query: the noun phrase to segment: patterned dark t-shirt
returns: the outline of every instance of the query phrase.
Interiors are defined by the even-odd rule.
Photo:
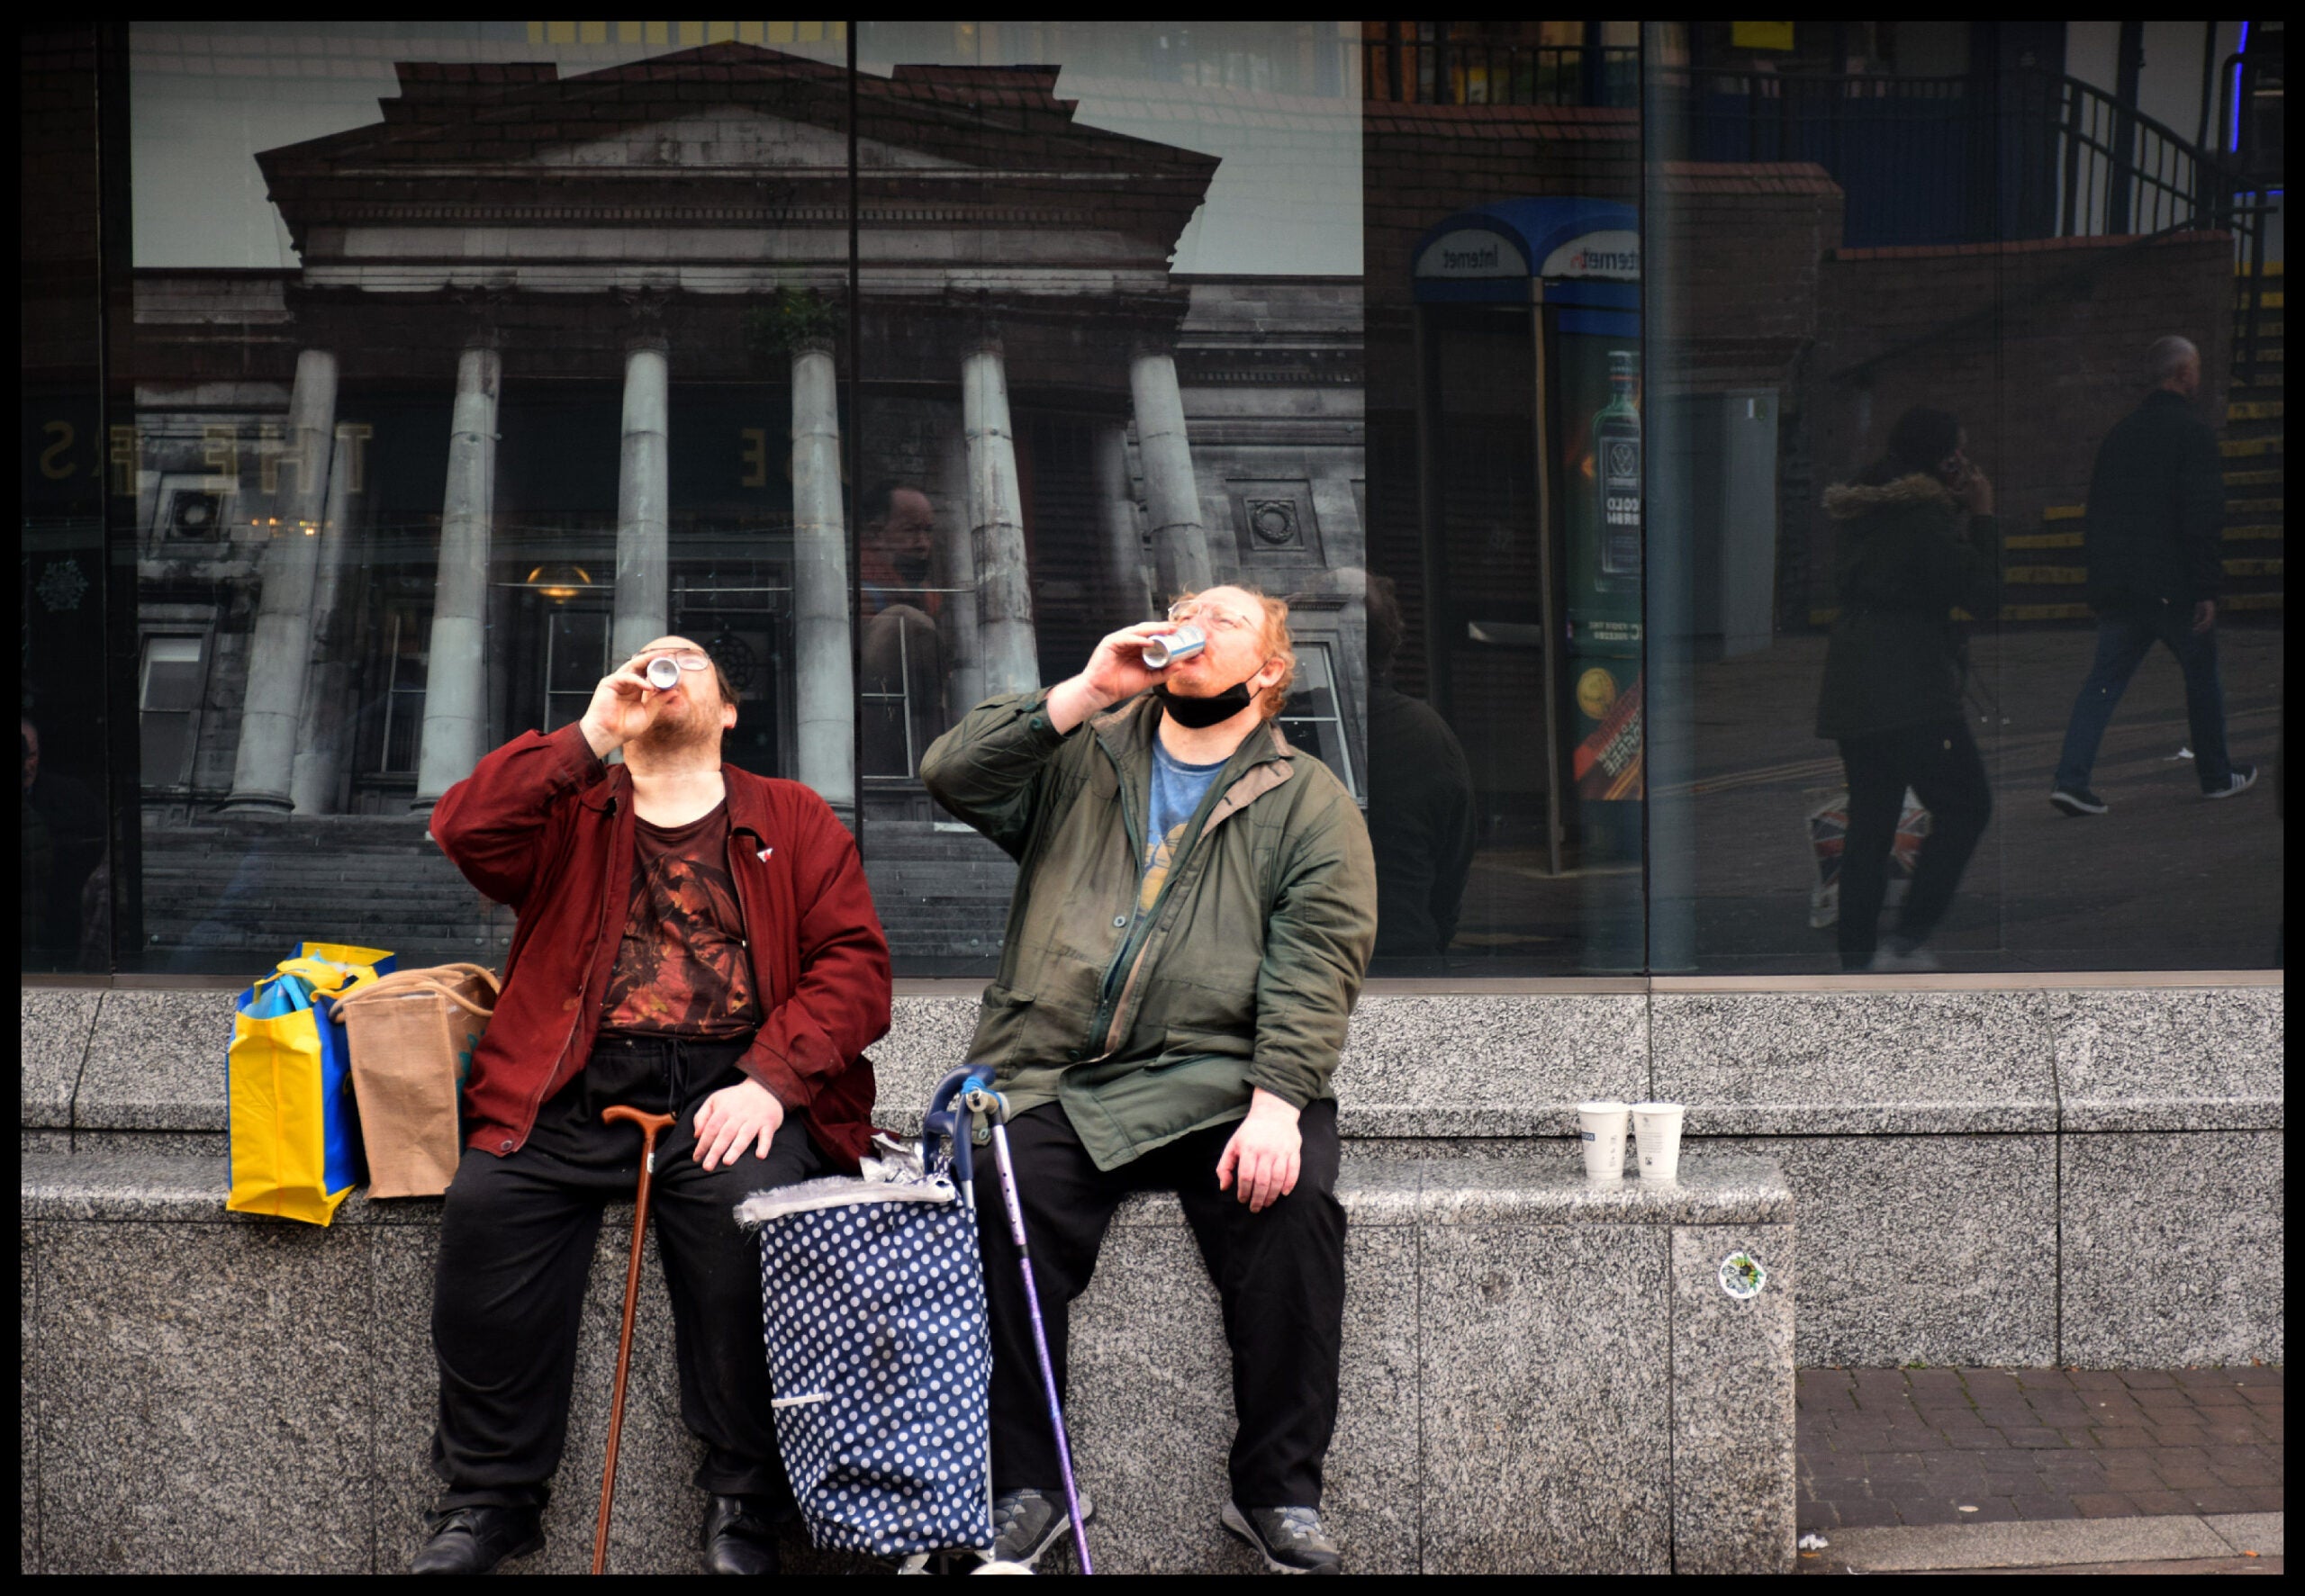
[[[757,1028],[759,1018],[740,906],[728,864],[728,819],[726,802],[685,826],[662,827],[637,819],[631,895],[624,932],[604,1001],[602,1029],[609,1033],[725,1037],[746,1034]]]

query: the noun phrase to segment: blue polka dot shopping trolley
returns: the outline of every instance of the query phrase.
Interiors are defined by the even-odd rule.
[[[759,1231],[765,1341],[782,1456],[813,1544],[894,1561],[906,1572],[922,1572],[938,1554],[957,1554],[969,1564],[989,1558],[993,1541],[988,1412],[991,1351],[974,1202],[972,1126],[986,1121],[1011,1234],[1020,1251],[1050,1420],[1054,1429],[1080,1564],[1090,1573],[1079,1495],[1034,1284],[1005,1129],[1006,1105],[981,1068],[950,1074],[934,1093],[917,1151],[881,1137],[859,1177],[833,1176],[755,1194],[737,1209],[739,1221]]]

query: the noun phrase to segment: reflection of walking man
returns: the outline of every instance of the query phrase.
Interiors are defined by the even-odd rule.
[[[1082,673],[1049,691],[990,699],[929,749],[921,776],[933,796],[1023,861],[997,983],[987,989],[971,1058],[991,1065],[1016,1115],[1010,1133],[1051,1355],[1063,1380],[1068,1304],[1086,1289],[1114,1211],[1132,1190],[1176,1191],[1222,1300],[1238,1424],[1224,1522],[1280,1572],[1335,1572],[1340,1557],[1319,1524],[1322,1466],[1336,1419],[1344,1281],[1336,1108],[1329,1086],[1375,935],[1376,887],[1369,838],[1353,800],[1324,763],[1292,748],[1272,725],[1295,666],[1284,605],[1237,587],[1220,587],[1180,600],[1171,615],[1202,628],[1207,651],[1157,672],[1142,663],[1143,644],[1167,625],[1133,625],[1103,639]],[[997,1557],[1033,1561],[1069,1528],[1019,1272],[1008,1231],[982,1228],[993,1324],[992,1454]],[[979,1194],[982,1211],[999,1213],[998,1187]]]
[[[2183,670],[2195,771],[2206,797],[2223,799],[2246,790],[2257,778],[2255,767],[2234,768],[2229,762],[2216,645],[2216,600],[2222,573],[2221,537],[2225,511],[2221,462],[2213,428],[2195,411],[2201,365],[2194,345],[2172,336],[2154,343],[2147,357],[2153,389],[2139,407],[2113,428],[2100,447],[2089,490],[2085,536],[2089,600],[2099,615],[2095,658],[2072,712],[2049,801],[2070,816],[2102,815],[2110,807],[2088,785],[2102,739],[2135,671],[2156,641],[2170,649]]]
[[[432,1465],[447,1485],[414,1573],[482,1573],[540,1544],[538,1519],[563,1447],[584,1291],[603,1204],[635,1192],[640,1142],[631,1125],[601,1123],[602,1109],[618,1104],[678,1116],[658,1142],[652,1212],[672,1303],[682,1422],[704,1442],[704,1564],[717,1573],[775,1572],[773,1519],[790,1495],[777,1453],[761,1338],[758,1252],[733,1216],[750,1193],[855,1164],[871,1134],[872,1066],[860,1054],[889,1024],[889,958],[853,841],[815,793],[722,765],[719,745],[737,710],[720,672],[692,641],[671,636],[652,644],[600,684],[583,719],[547,736],[529,733],[491,754],[432,811],[431,832],[468,879],[519,913],[504,989],[464,1090],[466,1150],[445,1200],[432,1325],[441,1386]],[[639,672],[665,659],[679,665],[677,684],[658,691]]]

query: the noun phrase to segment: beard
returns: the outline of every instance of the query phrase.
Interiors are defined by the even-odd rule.
[[[691,758],[702,751],[717,750],[721,734],[716,717],[703,707],[690,700],[658,717],[631,744],[654,762]]]

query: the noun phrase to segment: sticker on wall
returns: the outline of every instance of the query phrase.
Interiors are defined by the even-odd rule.
[[[76,559],[62,559],[47,564],[35,590],[50,613],[76,611],[91,585]]]
[[[1718,1277],[1722,1290],[1733,1299],[1749,1300],[1758,1295],[1767,1282],[1767,1270],[1758,1261],[1744,1251],[1736,1251],[1725,1258],[1719,1266]]]

